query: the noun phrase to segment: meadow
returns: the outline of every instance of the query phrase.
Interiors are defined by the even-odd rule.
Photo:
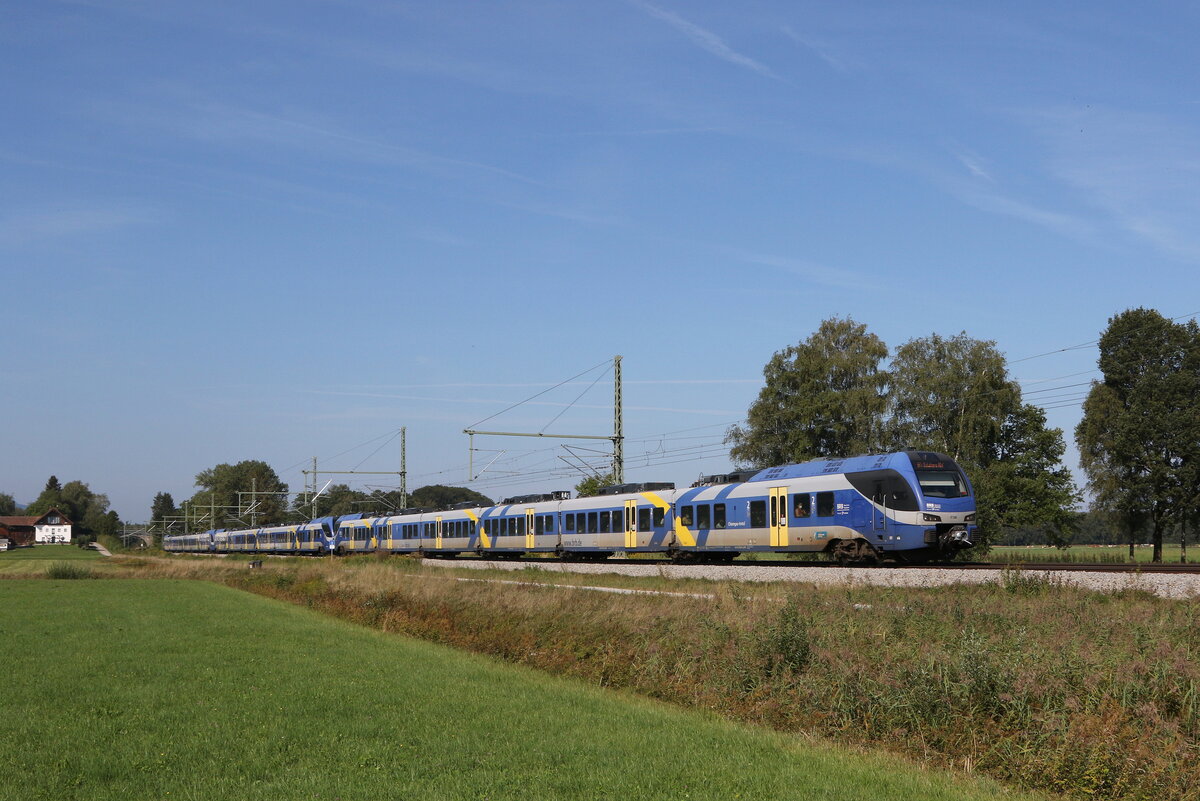
[[[5,577],[0,583],[0,661],[6,669],[0,694],[0,741],[7,744],[0,776],[0,799],[501,799],[964,799],[1034,799],[984,780],[932,771],[898,758],[729,722],[716,715],[615,692],[417,639],[396,636],[207,581],[168,578],[80,581]],[[340,573],[353,583],[384,573],[416,585],[411,571],[369,564],[285,564],[248,572],[244,564],[210,565],[124,559],[123,574],[186,575],[293,593],[307,604],[328,592],[349,604],[352,596],[331,590]],[[368,591],[363,608],[381,610],[378,593]],[[514,610],[515,620],[527,620],[528,604]]]
[[[1138,587],[1136,576],[1122,592],[1101,595],[1012,570],[998,584],[896,589],[851,583],[840,586],[788,586],[587,576],[573,579],[531,568],[481,581],[488,573],[422,568],[415,560],[358,558],[334,562],[272,561],[262,570],[227,570],[223,580],[234,586],[297,603],[375,628],[451,645],[522,664],[776,729],[825,737],[854,746],[881,748],[921,761],[989,775],[1013,785],[1080,798],[1185,800],[1200,799],[1200,602],[1162,599]],[[701,594],[701,598],[580,592],[564,585],[584,583]]]
[[[1049,546],[994,546],[983,560],[1005,564],[1034,563],[1087,563],[1108,564],[1151,563],[1153,553],[1151,545],[1136,545],[1134,552],[1134,558],[1130,561],[1128,545],[1073,545],[1062,549]],[[1178,564],[1181,560],[1181,546],[1177,543],[1164,543],[1162,561],[1169,564]],[[1193,544],[1188,550],[1188,562],[1193,563],[1200,561],[1200,545]]]
[[[90,571],[96,568],[107,569],[108,565],[103,565],[100,552],[65,544],[54,544],[9,550],[0,552],[0,576],[22,574],[43,574],[50,565],[69,565],[77,570]]]

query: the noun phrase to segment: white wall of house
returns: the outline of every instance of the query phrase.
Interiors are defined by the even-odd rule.
[[[68,543],[71,541],[72,525],[48,525],[35,525],[35,543],[51,543],[55,542],[64,543]]]

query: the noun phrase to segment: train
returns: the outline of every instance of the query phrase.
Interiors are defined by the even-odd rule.
[[[841,564],[946,561],[972,546],[976,523],[974,492],[967,475],[949,455],[908,449],[900,452],[830,459],[703,477],[685,490],[671,483],[628,483],[603,488],[598,495],[573,498],[564,491],[507,498],[492,506],[462,504],[446,509],[409,509],[386,515],[348,515],[318,518],[304,523],[229,530],[223,529],[164,537],[164,549],[170,552],[311,555],[389,553],[448,558],[468,554],[508,559],[535,554],[599,560],[618,554],[656,553],[678,562],[728,561],[743,553],[826,553]]]

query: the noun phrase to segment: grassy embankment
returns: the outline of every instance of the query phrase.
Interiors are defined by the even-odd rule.
[[[0,697],[0,742],[10,743],[0,775],[0,799],[497,799],[862,799],[996,799],[1016,796],[985,781],[946,776],[889,758],[730,723],[714,716],[612,693],[428,643],[385,635],[295,607],[196,580],[54,581],[0,580],[0,658],[7,682]],[[286,571],[253,573],[295,588]]]
[[[1160,599],[1135,587],[1114,595],[1093,593],[1013,572],[999,585],[909,589],[850,584],[837,587],[762,585],[546,574],[531,568],[518,576],[464,571],[420,568],[414,561],[356,557],[339,561],[268,560],[264,569],[253,571],[203,560],[172,560],[165,571],[195,572],[374,627],[477,651],[518,663],[788,731],[807,732],[984,773],[1015,784],[1089,799],[1200,799],[1200,603]],[[514,579],[558,584],[587,583],[708,594],[704,599],[651,594],[630,596],[511,584]]]

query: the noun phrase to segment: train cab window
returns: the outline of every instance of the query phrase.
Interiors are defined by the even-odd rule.
[[[685,506],[681,508],[680,515],[680,522],[683,526],[690,527],[693,523],[693,506]]]
[[[749,502],[750,522],[750,526],[754,528],[762,528],[767,526],[767,505],[765,500],[755,500]]]
[[[567,513],[569,514],[564,515],[564,529],[565,533],[574,533],[575,529],[575,515]]]
[[[638,530],[642,532],[647,532],[651,530],[651,512],[649,508],[642,508],[638,510]]]
[[[714,504],[713,511],[713,528],[718,529],[725,529],[727,521],[726,505],[722,503]]]
[[[654,527],[661,527],[664,525],[665,521],[666,510],[661,507],[655,507],[653,511],[653,523]]]
[[[793,517],[798,519],[810,517],[812,512],[811,495],[807,493],[797,493],[792,496]]]
[[[595,512],[591,512],[587,514],[588,524],[588,533],[598,533],[598,514]]]
[[[711,529],[711,507],[706,504],[696,506],[697,520],[697,528],[702,529]]]
[[[599,513],[599,533],[607,533],[611,532],[611,513],[607,511],[603,511]]]
[[[545,533],[545,516],[535,516],[535,535],[541,535]]]
[[[612,512],[613,520],[613,532],[621,532],[625,531],[624,512],[623,510],[616,510]]]
[[[816,498],[817,514],[818,517],[832,517],[834,514],[834,492],[822,492],[817,494]]]

